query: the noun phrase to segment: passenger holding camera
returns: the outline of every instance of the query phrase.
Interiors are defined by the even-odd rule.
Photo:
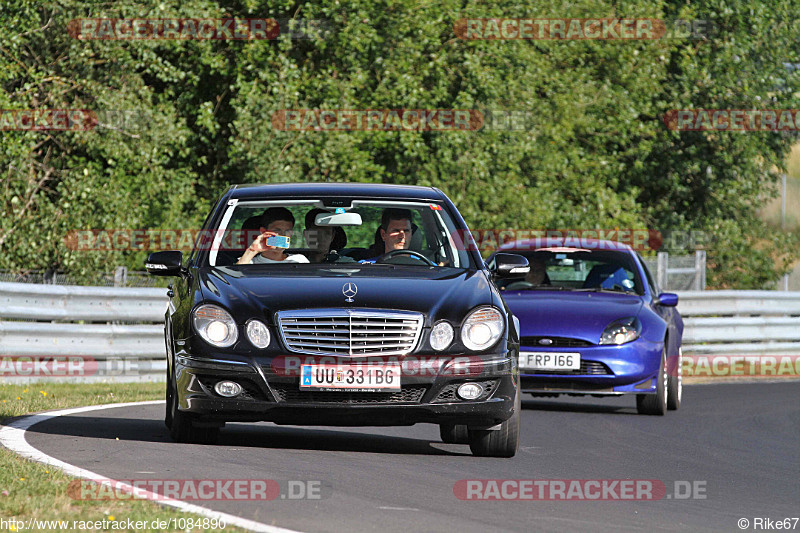
[[[275,236],[283,236],[291,238],[295,221],[291,211],[282,207],[273,207],[266,210],[260,219],[260,234],[247,249],[236,264],[240,265],[247,264],[264,264],[284,262],[297,263],[309,263],[308,259],[302,254],[295,254],[287,255],[284,248],[267,245],[267,238]]]

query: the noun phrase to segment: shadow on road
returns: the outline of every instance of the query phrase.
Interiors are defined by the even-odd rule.
[[[632,398],[628,398],[625,405],[618,402],[614,404],[606,403],[589,403],[592,399],[574,400],[576,399],[562,400],[548,400],[540,398],[523,399],[522,407],[524,411],[539,411],[562,412],[589,413],[614,414],[619,415],[638,415],[636,410],[635,405],[630,405]]]
[[[328,429],[282,426],[261,423],[257,424],[229,424],[220,432],[218,447],[246,447],[276,449],[293,449],[419,455],[440,455],[449,456],[470,455],[469,449],[464,447],[464,453],[452,452],[437,448],[443,444],[437,441],[343,430],[339,428]],[[28,434],[43,434],[138,442],[166,443],[178,447],[195,445],[173,443],[162,420],[71,415],[48,420],[35,425],[28,429]]]

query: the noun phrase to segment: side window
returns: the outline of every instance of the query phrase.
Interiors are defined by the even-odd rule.
[[[659,288],[656,284],[645,262],[637,251],[636,255],[641,265],[647,279],[648,284],[652,293],[653,293],[653,297],[657,297],[661,292]]]

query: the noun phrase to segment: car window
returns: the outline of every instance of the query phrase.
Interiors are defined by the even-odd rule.
[[[660,292],[660,290],[657,285],[645,262],[637,251],[637,256],[644,272],[651,291],[655,298]]]
[[[285,234],[290,240],[286,255],[295,258],[300,255],[310,263],[338,263],[369,262],[384,254],[386,250],[380,229],[384,213],[389,209],[394,217],[399,213],[407,213],[411,232],[403,239],[402,248],[416,253],[399,253],[390,263],[396,265],[429,266],[433,265],[460,268],[470,268],[471,258],[460,238],[463,234],[441,204],[396,201],[354,200],[351,206],[337,209],[325,207],[322,199],[309,198],[287,201],[241,201],[229,206],[218,229],[214,233],[216,241],[211,245],[208,260],[210,266],[234,265],[264,229],[264,213],[269,209],[286,209],[294,221],[293,228]],[[306,224],[306,216],[313,222],[315,213],[355,213],[361,217],[361,225],[314,226]],[[419,260],[420,255],[430,263]],[[275,263],[269,262],[262,266],[270,266]],[[301,258],[297,262],[306,262]]]
[[[531,268],[524,280],[499,280],[501,290],[551,289],[558,290],[596,291],[605,290],[643,294],[643,282],[638,273],[632,256],[624,251],[559,248],[555,249],[541,249],[534,251],[509,251],[525,256],[528,260]]]

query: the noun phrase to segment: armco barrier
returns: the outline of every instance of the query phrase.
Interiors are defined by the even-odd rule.
[[[93,321],[129,321],[162,322],[166,308],[166,290],[161,288],[125,288],[91,287],[64,285],[44,285],[20,283],[0,282],[0,318],[10,318],[32,320]]]
[[[99,373],[110,379],[125,380],[126,374],[113,374],[120,361],[130,361],[128,368],[133,379],[163,379],[165,358],[163,332],[163,319],[167,304],[166,291],[160,288],[118,288],[31,284],[0,282],[0,357],[87,357],[95,360],[99,368],[109,370]],[[683,350],[686,355],[720,354],[729,355],[800,355],[800,292],[756,291],[688,291],[679,293],[679,308],[685,323]],[[0,381],[11,377],[0,372]]]
[[[689,355],[800,355],[800,292],[764,291],[744,291],[726,290],[722,291],[694,291],[680,292],[678,308],[684,320],[683,353]]]
[[[120,381],[147,381],[164,379],[165,357],[163,322],[167,304],[166,290],[162,288],[118,288],[0,282],[0,355],[3,359],[0,369],[0,380],[75,379],[79,381],[101,379]],[[47,357],[65,358],[75,364],[82,363],[80,376],[57,377],[58,372],[50,374],[50,369],[46,364],[32,370],[26,362]]]

